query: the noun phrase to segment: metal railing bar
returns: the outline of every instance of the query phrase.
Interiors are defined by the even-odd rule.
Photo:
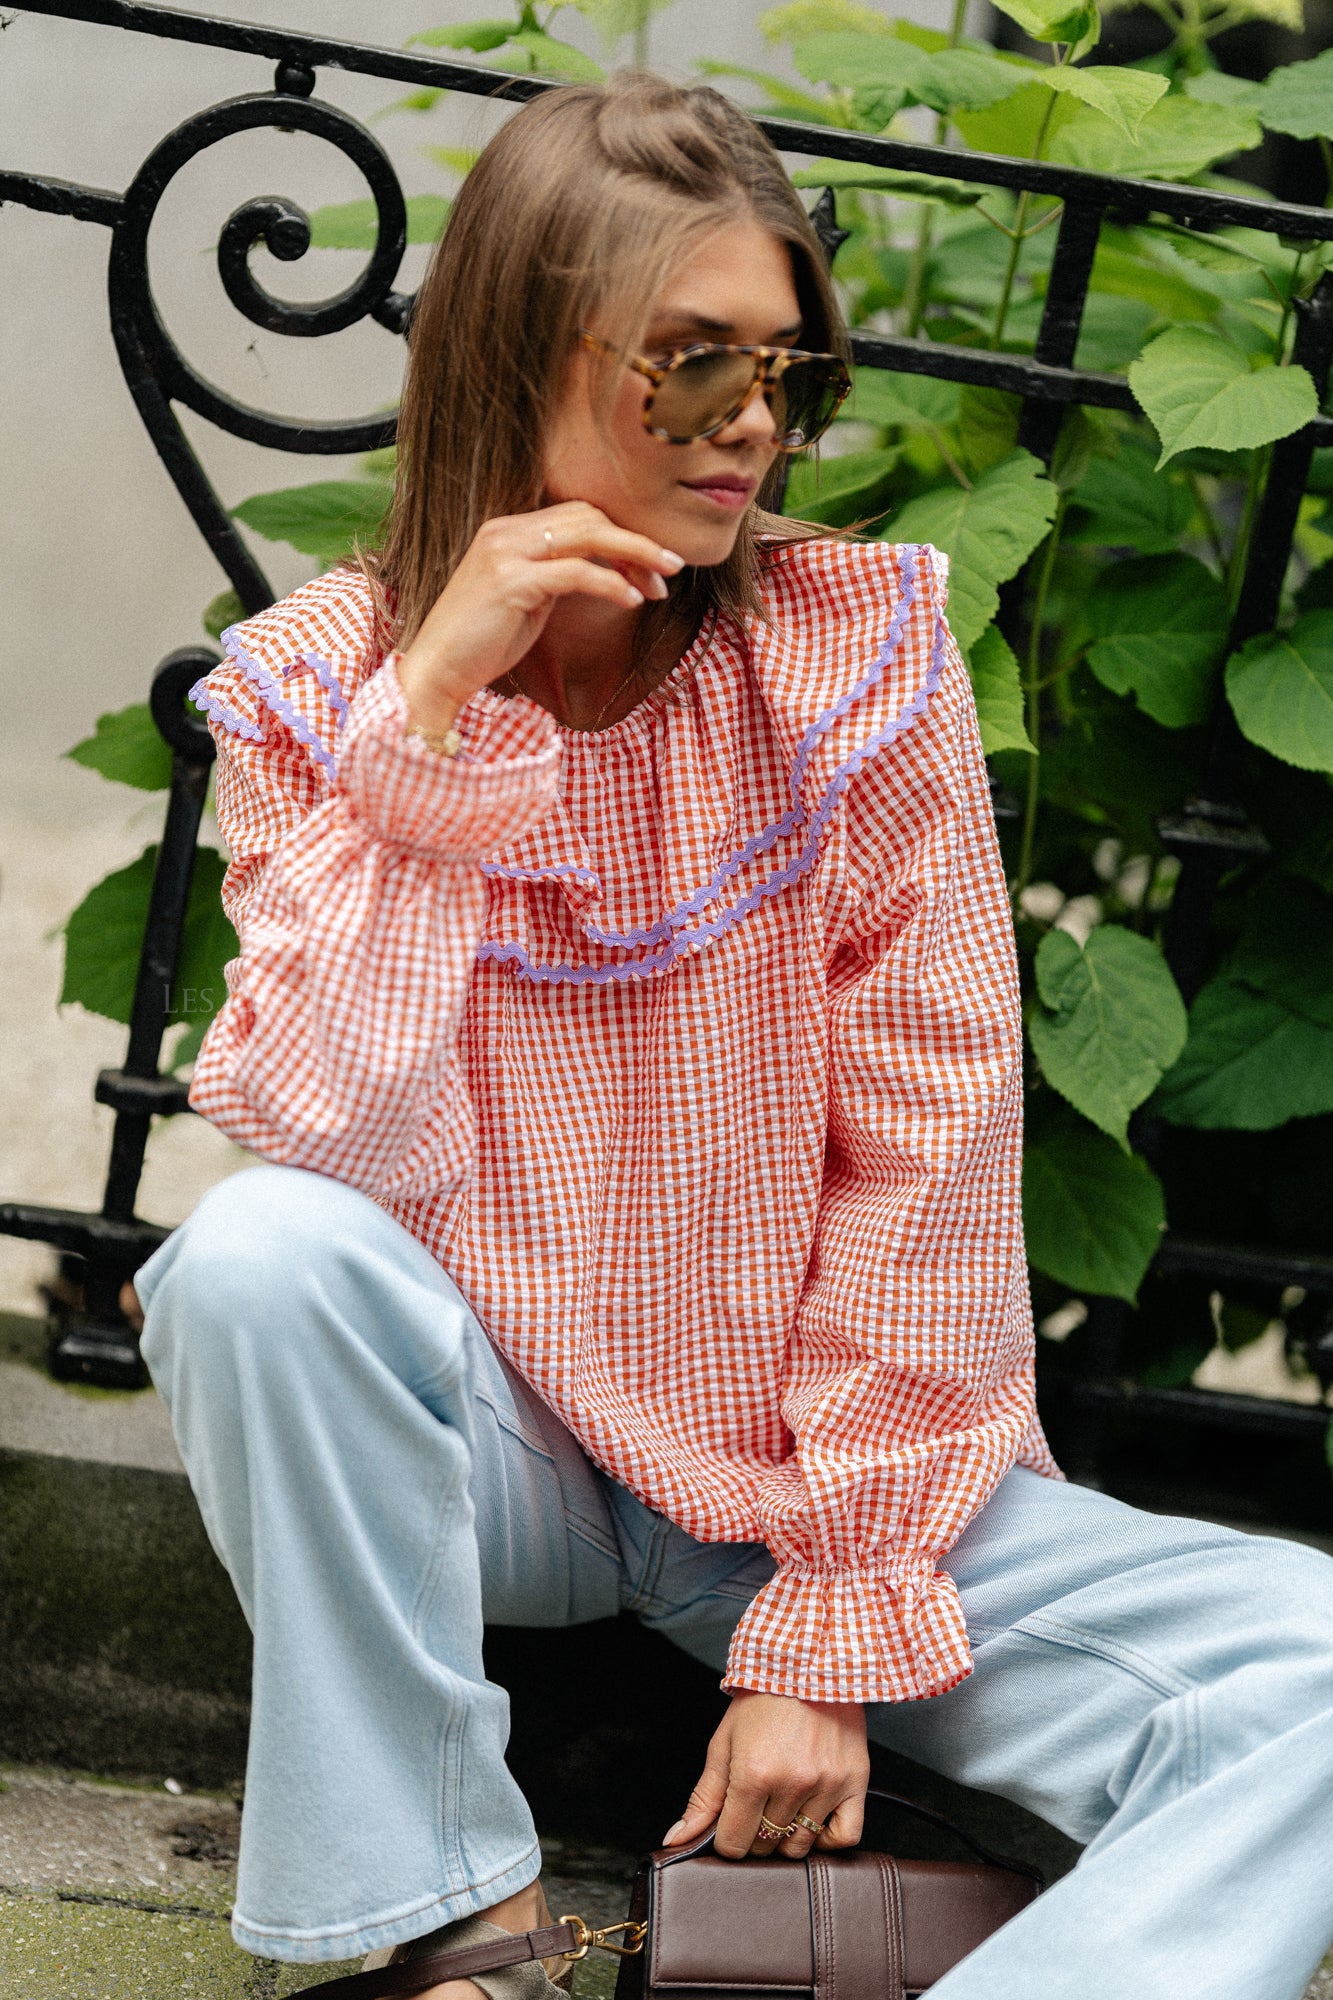
[[[73,183],[50,176],[0,169],[0,204],[17,203],[43,212],[67,215],[77,219],[115,227],[123,212],[123,198],[110,191]]]
[[[1234,223],[1308,240],[1333,240],[1333,211],[1171,183],[1097,174],[1080,169],[906,141],[760,116],[754,120],[780,150],[885,166],[1085,203],[1136,220],[1158,213],[1200,230]],[[247,53],[277,61],[294,61],[466,93],[522,101],[562,85],[557,79],[513,75],[480,66],[189,12],[135,0],[30,0],[22,12],[79,21]]]
[[[223,17],[191,13],[134,0],[30,0],[20,12],[73,20],[261,57],[273,61],[290,61],[455,91],[524,101],[560,84],[558,80],[489,70],[477,65],[346,41],[298,30],[276,29]]]
[[[1315,1443],[1327,1430],[1332,1412],[1326,1404],[1302,1404],[1279,1398],[1268,1399],[1240,1393],[1187,1387],[1169,1388],[1147,1387],[1122,1377],[1113,1380],[1071,1381],[1064,1392],[1072,1403],[1111,1413],[1118,1410],[1179,1423],[1199,1423],[1213,1428],[1243,1430],[1251,1434],[1283,1436],[1296,1440],[1303,1436]]]
[[[1235,1245],[1166,1235],[1152,1265],[1155,1275],[1199,1275],[1213,1278],[1220,1286],[1226,1282],[1267,1283],[1276,1287],[1299,1286],[1309,1291],[1333,1297],[1333,1255],[1248,1245]]]

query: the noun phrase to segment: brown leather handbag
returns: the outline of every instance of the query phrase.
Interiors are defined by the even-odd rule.
[[[545,1929],[337,1978],[316,1988],[330,2000],[378,2000],[412,1995],[437,1982],[558,1955],[577,1960],[594,1946],[617,1952],[623,1958],[614,2000],[906,2000],[925,1991],[995,1930],[1026,1907],[1045,1885],[1039,1871],[992,1853],[942,1815],[892,1793],[871,1788],[867,1798],[891,1804],[951,1833],[977,1858],[968,1864],[905,1860],[866,1847],[787,1860],[781,1857],[726,1860],[711,1853],[712,1831],[685,1847],[657,1850],[639,1864],[627,1922],[594,1929],[577,1917],[563,1917]]]
[[[1036,1869],[991,1853],[942,1815],[889,1792],[872,1789],[867,1798],[889,1803],[952,1833],[977,1859],[967,1863],[906,1860],[869,1848],[807,1855],[804,1859],[724,1860],[711,1852],[711,1832],[688,1846],[654,1852],[638,1868],[630,1906],[631,1940],[642,1937],[642,1950],[623,1958],[615,2000],[900,2000],[923,1992],[1037,1896],[1045,1882]]]

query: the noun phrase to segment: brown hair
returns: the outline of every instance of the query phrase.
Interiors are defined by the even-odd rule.
[[[682,252],[722,225],[752,218],[789,246],[806,348],[848,355],[847,339],[818,239],[772,145],[730,100],[709,87],[679,88],[648,74],[625,73],[603,86],[562,86],[530,102],[490,141],[465,181],[418,297],[400,419],[398,473],[386,540],[365,566],[392,601],[391,637],[400,647],[409,643],[484,521],[541,505],[547,433],[580,325],[597,314],[626,350],[639,346],[656,296]],[[768,512],[782,475],[778,460],[748,513],[731,556],[716,568],[683,572],[672,593],[683,611],[757,612],[761,540],[791,541],[813,530]]]

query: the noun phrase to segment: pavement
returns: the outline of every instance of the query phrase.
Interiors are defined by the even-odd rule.
[[[235,1796],[112,1783],[51,1768],[0,1766],[0,1992],[6,2000],[279,2000],[360,1964],[297,1967],[251,1956],[232,1944],[227,1921],[233,1896],[240,1817]],[[614,1922],[625,1914],[632,1860],[585,1844],[543,1840],[544,1882],[554,1912],[576,1911],[593,1922]],[[575,1967],[574,2000],[610,2000],[617,1961],[593,1955]]]

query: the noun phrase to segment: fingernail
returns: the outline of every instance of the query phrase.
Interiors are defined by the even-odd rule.
[[[635,605],[641,605],[645,602],[643,593],[630,584],[627,588],[627,595],[630,602]]]
[[[662,565],[673,574],[677,573],[685,566],[684,559],[672,551],[664,549],[661,552]]]
[[[686,1823],[684,1819],[678,1819],[668,1830],[663,1839],[663,1846],[672,1845],[682,1835]]]
[[[665,580],[659,576],[654,576],[652,580],[653,586],[653,595],[660,599],[666,599],[670,593]]]

